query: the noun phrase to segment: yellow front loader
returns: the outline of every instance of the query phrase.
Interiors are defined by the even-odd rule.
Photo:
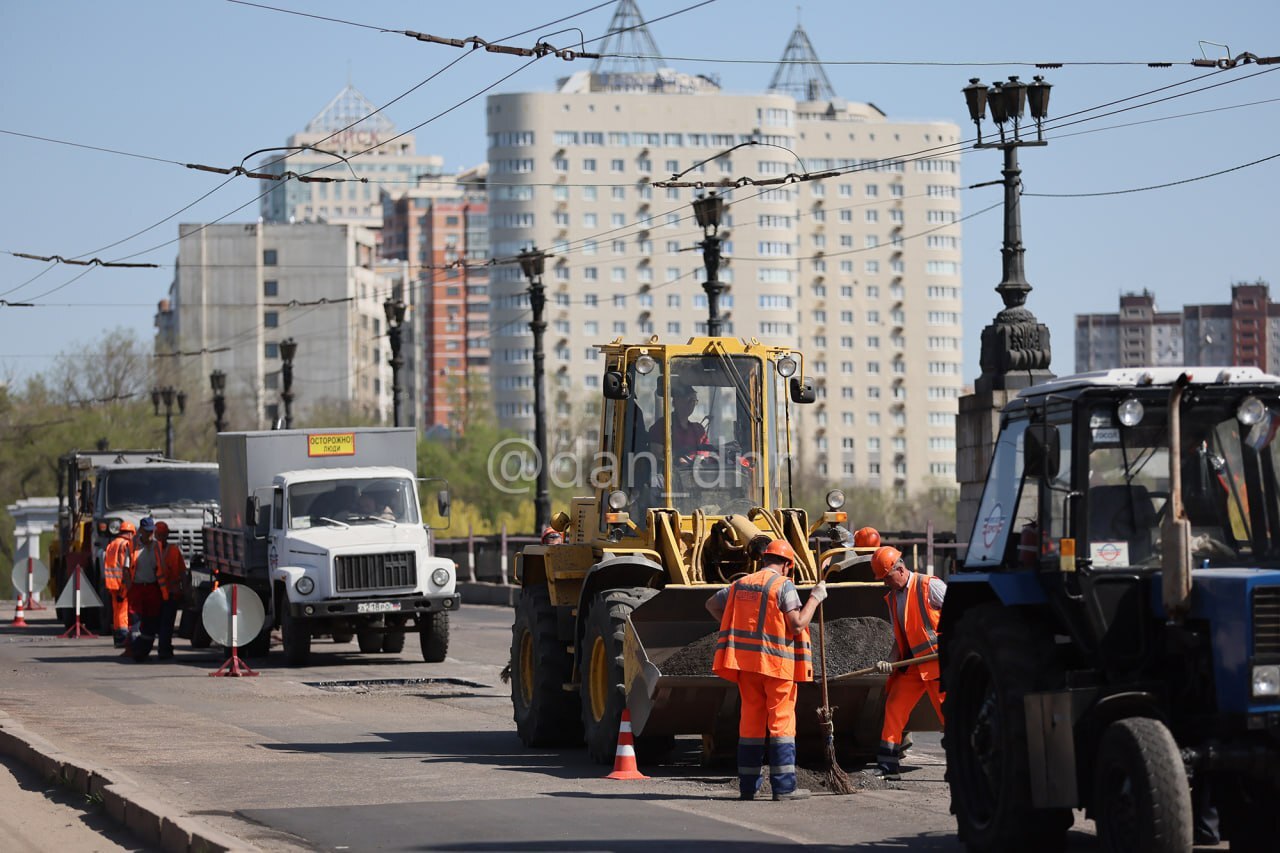
[[[792,408],[815,402],[800,354],[784,348],[726,338],[695,338],[684,344],[663,344],[656,337],[643,344],[610,343],[601,347],[605,364],[600,452],[594,459],[591,496],[578,498],[552,522],[565,536],[563,544],[527,546],[516,558],[516,575],[523,588],[513,627],[511,695],[519,737],[528,746],[585,744],[592,758],[604,765],[613,762],[622,710],[628,708],[641,759],[658,757],[679,734],[701,734],[708,752],[726,754],[736,742],[738,702],[735,686],[710,673],[712,636],[719,628],[705,609],[706,599],[735,578],[756,571],[758,554],[776,537],[787,540],[799,556],[795,579],[803,597],[821,573],[829,578],[830,594],[824,605],[827,623],[851,617],[885,618],[884,591],[867,566],[830,535],[845,518],[836,492],[829,496],[827,511],[811,525],[806,511],[792,507],[790,457]],[[884,675],[846,677],[833,668],[831,690],[838,743],[845,757],[871,757],[879,740]],[[822,746],[817,714],[820,691],[810,684],[801,686],[798,709],[800,754],[817,755]],[[939,727],[926,702],[910,726],[916,731]],[[833,545],[814,553],[814,539]]]

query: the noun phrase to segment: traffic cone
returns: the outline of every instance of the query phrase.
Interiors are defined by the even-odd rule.
[[[24,609],[21,595],[17,600],[15,614],[11,627],[20,628],[30,627],[24,618]]]
[[[637,765],[630,719],[629,711],[624,708],[621,719],[613,772],[609,773],[607,778],[618,780],[641,780],[650,778],[639,772]]]

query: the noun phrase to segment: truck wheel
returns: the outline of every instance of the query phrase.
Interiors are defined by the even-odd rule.
[[[448,653],[450,624],[448,612],[443,611],[420,615],[416,617],[422,655],[425,662],[430,663],[438,663],[444,661]]]
[[[308,664],[311,652],[311,645],[312,639],[310,627],[305,620],[301,620],[293,615],[287,603],[282,605],[281,621],[283,648],[287,665],[291,667],[302,667]]]
[[[582,722],[589,756],[599,764],[610,765],[614,763],[622,711],[626,705],[623,671],[623,627],[628,616],[634,609],[654,595],[657,591],[648,588],[611,589],[596,596],[586,617],[579,666]]]
[[[354,632],[345,631],[343,632],[334,632],[332,635],[333,642],[336,644],[343,644],[350,643],[353,639],[355,635]]]
[[[357,631],[356,637],[359,649],[363,653],[374,653],[382,651],[383,638],[382,631]]]
[[[1103,733],[1097,752],[1093,792],[1093,808],[1101,848],[1112,853],[1168,853],[1190,850],[1192,846],[1192,815],[1190,791],[1179,749],[1169,729],[1157,720],[1135,717],[1120,720],[1109,725]]]
[[[577,699],[563,687],[572,680],[573,661],[564,641],[558,637],[556,613],[545,586],[530,586],[523,589],[514,617],[510,660],[513,715],[519,738],[527,747],[576,746],[583,741]]]
[[[1037,676],[1056,670],[1051,646],[1017,614],[995,603],[982,605],[966,612],[951,633],[946,672],[945,722],[943,744],[947,760],[947,775],[959,838],[975,853],[1030,849],[1053,850],[1062,848],[1073,817],[1070,809],[1036,809],[1031,805],[1027,739],[1023,695],[1036,687]]]
[[[265,623],[259,634],[252,640],[244,644],[240,650],[240,655],[247,658],[252,657],[262,657],[267,655],[270,647],[271,633],[271,625]]]
[[[385,653],[398,653],[402,652],[405,644],[405,632],[402,630],[388,630],[383,634],[381,650]]]
[[[207,649],[212,643],[212,639],[206,630],[199,612],[198,611],[192,628],[191,647],[197,649]]]

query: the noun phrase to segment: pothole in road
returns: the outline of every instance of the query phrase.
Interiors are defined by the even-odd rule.
[[[305,685],[329,692],[347,694],[421,694],[436,697],[473,695],[470,691],[478,689],[489,689],[490,685],[459,678],[447,677],[432,677],[430,678],[400,678],[322,681],[318,682],[304,682]]]

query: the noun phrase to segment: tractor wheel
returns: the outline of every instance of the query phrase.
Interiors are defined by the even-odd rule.
[[[1071,809],[1034,809],[1030,797],[1030,778],[1023,695],[1036,687],[1037,678],[1055,670],[1051,646],[1018,615],[997,604],[985,604],[965,613],[949,639],[943,744],[947,760],[947,775],[959,838],[975,853],[1034,849],[1045,851],[1061,849],[1072,820]]]
[[[524,587],[515,612],[510,660],[513,713],[518,735],[526,747],[575,746],[581,744],[582,736],[576,698],[563,687],[572,681],[572,657],[557,632],[557,617],[546,586]]]
[[[356,632],[356,637],[359,649],[362,653],[374,653],[381,652],[383,647],[383,635],[381,631],[375,631],[364,630]]]
[[[388,630],[383,634],[382,643],[382,651],[385,653],[399,653],[403,651],[405,643],[405,630]]]
[[[283,649],[287,666],[294,667],[306,666],[310,660],[312,638],[310,628],[306,621],[294,617],[287,603],[282,606],[281,621]]]
[[[416,616],[422,655],[425,662],[432,663],[443,662],[447,655],[449,644],[449,613],[442,611]]]
[[[1101,848],[1109,853],[1171,853],[1190,850],[1192,846],[1192,812],[1190,791],[1179,749],[1171,733],[1163,723],[1149,718],[1133,717],[1114,722],[1104,731],[1097,750],[1093,791],[1093,809]]]
[[[586,617],[579,662],[581,713],[588,754],[597,764],[610,765],[614,763],[622,712],[626,705],[623,671],[623,627],[628,616],[637,607],[655,594],[656,590],[646,588],[611,589],[596,596]]]

